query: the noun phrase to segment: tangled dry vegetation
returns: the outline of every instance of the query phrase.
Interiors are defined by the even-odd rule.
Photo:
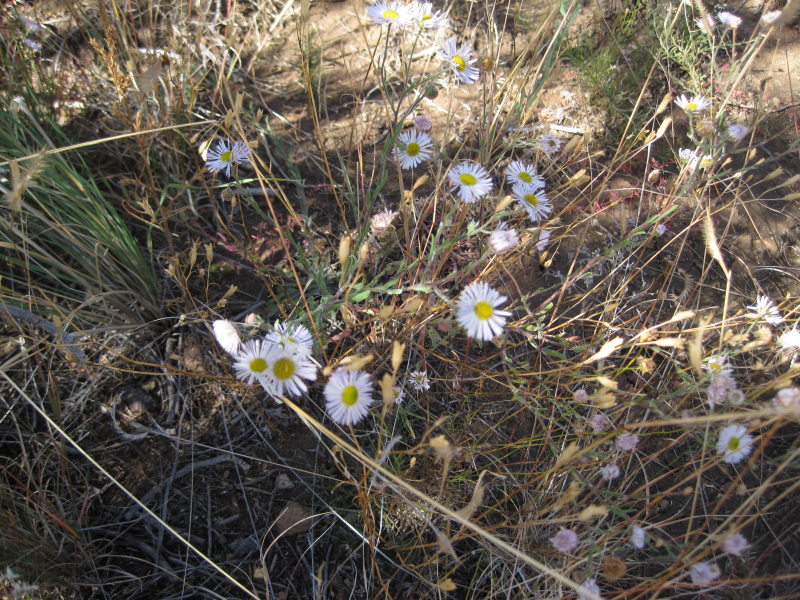
[[[7,5],[2,20],[0,95],[0,254],[0,446],[0,589],[8,597],[57,598],[789,598],[800,591],[798,531],[800,244],[797,97],[800,50],[790,2],[750,0],[719,7],[694,0],[418,4],[249,0],[194,2],[74,2]],[[306,369],[302,378],[277,375],[261,375],[281,362]],[[358,372],[365,387],[335,385]]]

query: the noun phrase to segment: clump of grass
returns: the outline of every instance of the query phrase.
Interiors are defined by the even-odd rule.
[[[81,328],[134,321],[143,322],[157,314],[158,285],[153,267],[117,210],[106,198],[87,165],[77,156],[71,162],[59,152],[53,136],[63,143],[64,136],[53,122],[49,123],[52,133],[48,133],[31,110],[22,101],[12,100],[0,123],[0,153],[9,167],[9,176],[2,186],[5,200],[2,210],[3,261],[11,268],[3,282],[2,303],[21,308],[34,307],[39,315],[73,321],[72,326]]]

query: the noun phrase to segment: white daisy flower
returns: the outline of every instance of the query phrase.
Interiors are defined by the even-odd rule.
[[[301,324],[284,322],[275,322],[274,330],[266,335],[265,339],[270,342],[283,348],[304,356],[309,356],[312,351],[314,339],[309,330]]]
[[[504,253],[514,248],[519,242],[519,237],[515,229],[507,229],[505,225],[503,224],[493,231],[490,235],[488,240],[489,244],[496,253]]]
[[[412,18],[412,14],[407,7],[395,1],[386,2],[379,1],[367,8],[367,15],[375,25],[390,24],[405,25],[409,23]]]
[[[261,382],[266,391],[278,399],[284,395],[298,396],[307,391],[307,386],[303,380],[315,381],[317,374],[317,367],[306,354],[298,353],[294,344],[289,344],[293,347],[285,347],[271,343],[266,358],[269,365],[264,378]]]
[[[720,575],[720,570],[714,563],[710,564],[706,562],[698,562],[690,567],[690,576],[693,583],[698,584],[706,585],[717,579]]]
[[[416,129],[411,129],[400,134],[397,139],[397,144],[393,151],[393,156],[400,164],[402,169],[410,169],[416,167],[422,162],[428,160],[432,154],[432,147],[433,143],[431,138],[427,133],[419,131]]]
[[[689,97],[686,95],[681,95],[674,101],[678,106],[686,112],[692,114],[701,112],[709,108],[711,104],[710,100],[701,95],[696,95]]]
[[[752,436],[747,433],[747,428],[742,425],[730,425],[723,428],[720,432],[717,447],[718,454],[723,455],[722,461],[733,465],[738,463],[751,453],[753,440]]]
[[[431,2],[415,2],[411,2],[412,10],[414,15],[413,20],[421,27],[427,29],[440,29],[449,26],[449,21],[446,15],[440,11],[435,10]]]
[[[783,319],[778,308],[770,298],[764,295],[758,295],[756,304],[746,308],[752,312],[748,314],[751,318],[762,319],[771,325],[779,325],[783,323]]]
[[[727,11],[722,11],[717,14],[717,18],[719,22],[733,29],[737,29],[742,23],[742,19],[736,15]]]
[[[460,198],[466,203],[473,203],[480,199],[487,194],[493,189],[493,184],[490,176],[486,170],[480,165],[476,163],[468,161],[464,161],[449,170],[448,175],[454,191],[457,187]]]
[[[222,348],[228,353],[234,356],[238,356],[239,348],[241,341],[238,330],[235,324],[230,321],[225,319],[212,321],[212,327],[215,338]]]
[[[490,340],[501,334],[508,318],[512,315],[509,311],[497,310],[498,306],[506,301],[507,297],[500,294],[484,282],[473,282],[464,289],[459,298],[456,309],[456,317],[459,323],[466,331],[468,336],[481,340]]]
[[[395,385],[392,390],[392,394],[394,403],[398,404],[402,403],[405,398],[405,390],[399,385]]]
[[[665,234],[667,230],[666,226],[664,224],[660,223],[656,226],[655,231],[656,236],[661,236]]]
[[[532,185],[541,189],[545,187],[545,181],[538,175],[534,166],[520,161],[512,161],[508,166],[506,170],[507,181],[512,184],[520,183]]]
[[[736,556],[740,556],[749,548],[750,544],[744,535],[738,532],[736,532],[727,536],[722,543],[722,548],[725,553]]]
[[[726,129],[726,135],[731,141],[739,142],[743,140],[749,132],[749,127],[739,124],[732,123],[728,123]]]
[[[426,371],[414,371],[410,373],[408,377],[409,385],[417,391],[425,391],[430,389],[430,383],[429,378]]]
[[[260,383],[266,380],[267,373],[269,365],[268,360],[268,353],[269,347],[260,340],[252,340],[242,344],[240,348],[234,364],[234,369],[238,378],[249,384],[256,382]]]
[[[370,376],[361,371],[339,368],[332,374],[325,387],[324,392],[327,413],[334,422],[341,425],[354,425],[360,421],[367,415],[369,407],[373,402],[372,394],[373,386]]]
[[[713,164],[713,155],[707,154],[701,157],[698,163],[698,167],[702,170],[706,170],[710,168]]]
[[[445,62],[453,71],[459,80],[464,83],[473,83],[477,81],[479,76],[479,70],[474,65],[477,59],[473,57],[470,47],[465,44],[459,46],[455,38],[450,38],[445,44],[442,49],[437,52],[437,58]]]
[[[701,155],[699,147],[693,151],[682,147],[679,151],[679,156],[680,160],[686,163],[688,168],[694,171],[701,169],[707,169],[713,165],[713,156],[708,154]]]
[[[687,148],[680,148],[678,154],[680,161],[686,163],[689,168],[694,171],[698,168],[699,164],[699,158],[697,155],[697,150],[691,150]]]
[[[561,149],[562,143],[560,139],[550,131],[542,136],[536,141],[535,146],[541,151],[548,155],[553,155]]]
[[[726,375],[732,375],[733,371],[728,362],[725,356],[714,355],[708,358],[704,366],[705,370],[712,374],[712,376],[721,374]]]
[[[217,173],[223,170],[228,178],[231,176],[231,169],[233,165],[249,163],[250,149],[243,141],[237,141],[231,144],[230,140],[220,140],[215,147],[207,151],[206,166],[207,170],[212,173]]]
[[[549,215],[552,210],[552,206],[548,198],[542,188],[538,188],[531,184],[517,182],[512,188],[512,195],[526,210],[530,219],[535,223]]]

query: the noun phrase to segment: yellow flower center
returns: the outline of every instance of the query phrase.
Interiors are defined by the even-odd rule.
[[[493,312],[493,308],[488,302],[484,301],[478,301],[474,307],[474,311],[477,317],[481,320],[487,320],[492,316]]]
[[[388,9],[384,11],[383,10],[382,16],[386,19],[395,19],[399,17],[399,13],[393,10],[389,9]]]
[[[267,368],[267,363],[262,357],[258,357],[251,360],[249,364],[249,367],[252,372],[259,373],[264,372]]]
[[[524,200],[535,207],[537,207],[539,203],[538,197],[534,194],[527,194],[524,196]]]
[[[693,111],[698,109],[699,107],[697,103],[693,102],[688,102],[686,106],[687,110]]]
[[[528,172],[520,171],[517,176],[523,181],[529,183],[531,183],[533,179],[531,175]]]
[[[420,146],[416,143],[412,142],[406,145],[406,151],[407,155],[413,157],[420,153]]]
[[[289,379],[294,375],[295,369],[294,362],[288,358],[279,358],[273,366],[273,372],[276,377],[281,380],[285,380]]]
[[[232,158],[232,151],[227,151],[220,154],[220,159],[225,162],[231,162]]]
[[[740,445],[740,438],[736,437],[732,437],[729,441],[728,444],[728,448],[729,450],[734,451],[738,450],[738,449]]]
[[[424,14],[421,16],[421,20],[424,21],[433,18],[433,15],[431,14]]]
[[[459,180],[462,184],[471,186],[477,184],[477,178],[470,173],[463,173],[459,175]]]
[[[343,390],[341,395],[342,401],[345,405],[349,406],[353,406],[357,402],[359,393],[358,394],[358,389],[353,385],[351,384],[346,386]]]
[[[467,65],[465,60],[462,56],[458,55],[453,57],[452,61],[455,67],[459,71],[464,71]]]

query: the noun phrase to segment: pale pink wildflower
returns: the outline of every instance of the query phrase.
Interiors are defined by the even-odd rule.
[[[431,119],[427,114],[422,114],[414,117],[413,122],[416,129],[423,132],[429,132],[432,128],[433,124]]]
[[[599,587],[595,580],[596,579],[588,579],[583,582],[577,591],[579,600],[593,600],[594,596],[590,595],[591,594],[600,597],[601,592]]]
[[[627,433],[619,436],[616,441],[616,445],[618,449],[622,452],[626,452],[634,450],[638,444],[640,438],[636,434]]]
[[[519,242],[519,237],[515,229],[507,229],[505,225],[501,225],[490,234],[488,241],[493,251],[499,254],[507,252],[514,248]]]
[[[716,405],[725,403],[728,398],[729,394],[737,389],[737,385],[735,380],[730,374],[723,372],[716,372],[712,374],[711,381],[706,391],[709,408],[713,409]]]
[[[570,529],[562,527],[559,530],[550,540],[554,548],[560,552],[565,554],[569,553],[577,547],[579,539],[577,533]]]
[[[578,388],[573,393],[573,401],[577,403],[586,403],[589,398],[587,391],[583,388]]]
[[[722,550],[728,554],[736,556],[740,556],[751,546],[745,536],[738,532],[736,532],[726,537],[722,543]]]
[[[706,562],[698,562],[690,567],[690,575],[692,582],[696,584],[707,585],[719,577],[720,571],[716,564],[710,564]]]
[[[631,530],[630,538],[630,542],[633,547],[640,550],[646,546],[647,539],[647,535],[644,529],[639,526],[633,526]]]
[[[787,387],[778,391],[772,401],[772,404],[774,408],[781,412],[795,412],[800,410],[800,388],[796,387]]]
[[[546,229],[541,229],[539,232],[539,236],[536,245],[537,252],[542,253],[549,245],[551,241],[551,232]]]
[[[702,32],[709,36],[713,34],[713,29],[717,26],[717,21],[715,17],[711,14],[707,14],[702,17],[695,18],[695,23]]]
[[[590,420],[591,427],[594,433],[601,433],[610,423],[609,418],[603,413],[596,413]]]
[[[621,472],[620,468],[615,464],[611,464],[605,466],[600,469],[601,476],[603,480],[610,481],[620,476]]]
[[[737,29],[742,23],[742,19],[738,16],[734,14],[727,11],[722,11],[717,14],[717,19],[723,24],[733,29]]]

